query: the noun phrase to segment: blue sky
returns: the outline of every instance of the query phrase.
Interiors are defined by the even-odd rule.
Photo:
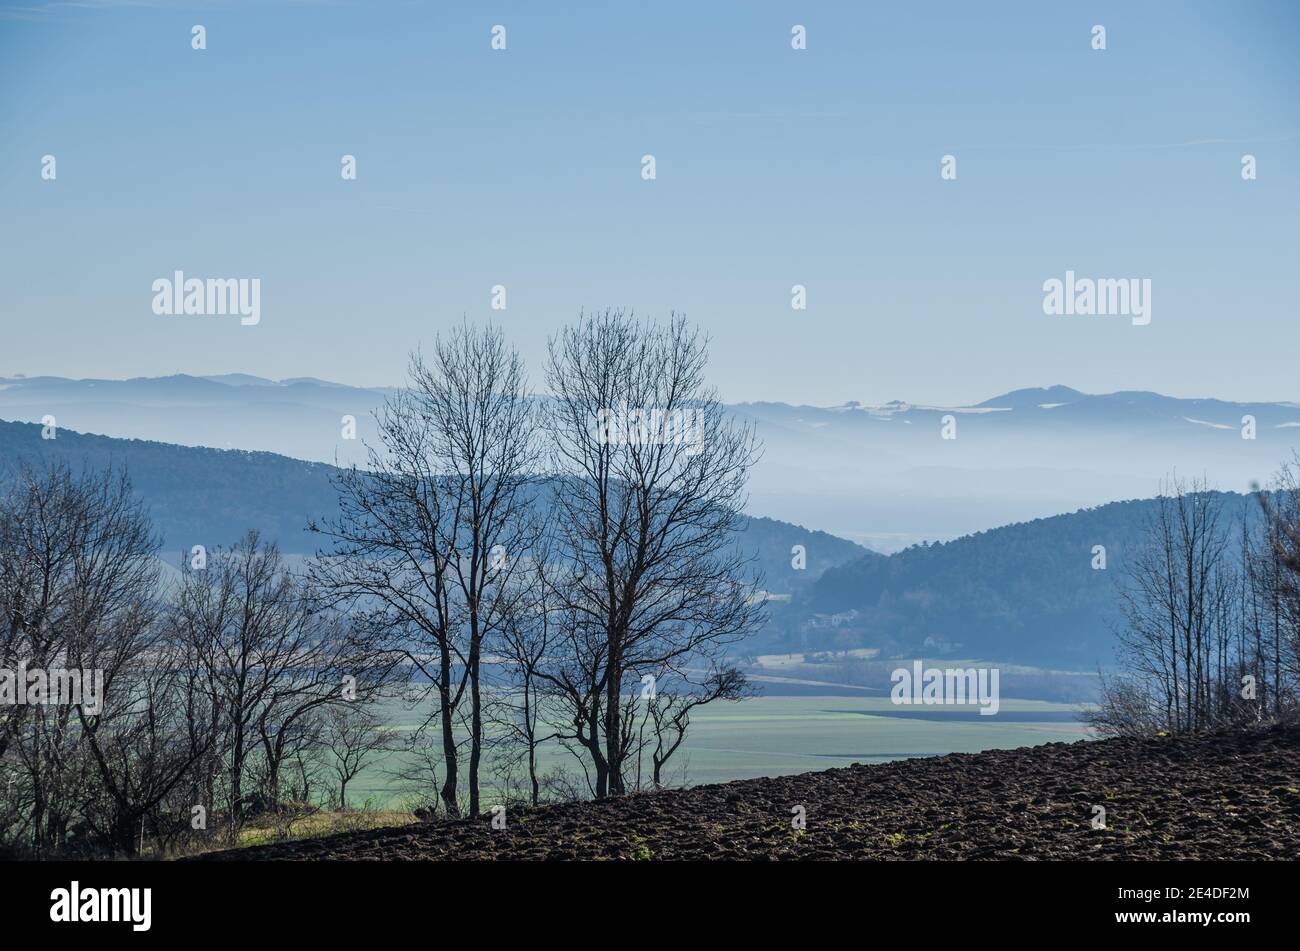
[[[1015,387],[1063,383],[1083,390],[1150,389],[1181,396],[1295,401],[1300,203],[1300,4],[1290,3],[354,3],[44,3],[0,2],[0,373],[111,377],[235,371],[385,385],[402,380],[407,351],[462,318],[500,321],[539,376],[547,336],[582,309],[625,305],[652,317],[682,310],[713,337],[713,377],[726,400],[973,402]],[[261,278],[262,323],[155,316],[150,284],[179,268],[189,276]],[[1044,316],[1041,283],[1070,269],[1083,276],[1151,278],[1153,322]],[[1257,156],[1259,180],[1241,181],[1242,154]],[[790,285],[807,286],[808,310],[790,309]],[[508,310],[489,310],[492,285],[507,286]],[[790,49],[791,25],[807,26],[808,50]],[[358,180],[340,179],[341,155],[357,156]],[[939,179],[942,155],[957,156],[957,181]],[[506,25],[508,49],[490,50],[490,28]],[[42,155],[56,155],[58,179],[40,180]],[[207,50],[190,49],[191,25],[207,27]],[[1092,25],[1107,27],[1107,50],[1090,49]],[[640,159],[656,156],[657,180],[642,181]]]

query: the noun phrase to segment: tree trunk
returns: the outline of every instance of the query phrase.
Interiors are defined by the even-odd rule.
[[[231,756],[230,781],[230,804],[227,835],[229,843],[234,846],[237,842],[238,830],[241,823],[242,801],[242,779],[245,755],[244,748],[244,723],[236,720],[233,731],[233,746]]]
[[[441,650],[442,671],[439,684],[441,726],[446,774],[440,794],[448,818],[460,818],[457,789],[457,754],[452,719],[450,680],[450,653],[444,641]]]
[[[273,758],[268,758],[267,768],[268,772],[267,792],[270,808],[278,812],[280,805],[280,775],[282,754],[278,754]]]
[[[606,703],[604,728],[605,734],[605,754],[608,779],[608,796],[619,796],[624,794],[620,746],[621,742],[621,703],[622,659],[617,636],[610,636],[609,661],[607,670]]]
[[[115,848],[120,854],[128,858],[135,858],[138,854],[138,837],[140,826],[140,817],[132,812],[128,812],[119,815],[113,825],[112,836]]]
[[[471,743],[469,767],[469,781],[470,791],[469,814],[471,818],[478,817],[480,810],[479,767],[481,756],[482,732],[482,714],[480,690],[480,649],[479,634],[472,632],[468,658],[471,696]],[[477,622],[473,621],[473,627],[477,629]]]

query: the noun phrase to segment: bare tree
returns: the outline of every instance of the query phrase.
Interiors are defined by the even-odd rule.
[[[355,639],[348,620],[332,612],[319,610],[313,593],[305,584],[298,589],[303,611],[300,622],[285,630],[269,659],[272,676],[255,721],[255,731],[261,746],[267,800],[274,806],[279,804],[282,766],[317,741],[321,730],[318,714],[338,705],[377,698],[391,682],[395,667],[392,656],[375,650],[369,639]]]
[[[1241,660],[1232,636],[1240,630],[1237,571],[1228,558],[1228,531],[1222,517],[1222,498],[1201,482],[1172,479],[1160,497],[1147,529],[1146,543],[1133,559],[1120,595],[1126,626],[1118,633],[1124,675],[1103,681],[1103,702],[1090,716],[1093,723],[1110,732],[1121,732],[1136,725],[1157,723],[1167,731],[1196,731],[1239,716]]]
[[[522,587],[519,596],[511,600],[511,607],[501,628],[497,649],[509,679],[509,688],[500,692],[496,703],[489,705],[491,722],[498,729],[500,758],[509,774],[521,763],[528,782],[527,802],[535,806],[541,802],[542,776],[539,770],[539,752],[545,744],[558,738],[559,734],[548,726],[547,713],[552,706],[549,685],[544,674],[557,614],[562,607],[554,593],[553,577],[562,574],[564,569],[550,561],[552,551],[539,539],[533,549],[527,570],[519,572],[514,580]]]
[[[295,745],[289,756],[288,771],[290,776],[289,787],[292,799],[299,803],[309,805],[314,802],[313,791],[326,767],[322,739],[326,721],[321,711],[315,711],[298,726],[305,735],[303,741]]]
[[[593,789],[597,797],[624,793],[624,767],[634,735],[624,715],[627,691],[641,674],[706,660],[756,628],[761,614],[747,560],[730,544],[741,523],[747,473],[757,456],[753,433],[730,417],[704,378],[707,342],[676,315],[665,326],[638,322],[620,311],[584,317],[551,341],[547,383],[553,395],[546,418],[554,482],[554,516],[571,572],[561,585],[563,634],[556,639],[557,657],[544,674],[573,724],[564,737],[585,752],[594,773]]]
[[[386,765],[384,772],[401,790],[408,809],[420,819],[430,819],[438,815],[440,798],[437,793],[439,771],[442,765],[441,743],[425,729],[421,728],[409,732],[403,737],[395,739],[395,747],[400,755],[392,758]]]
[[[229,551],[214,551],[203,569],[185,571],[171,618],[178,637],[188,643],[208,686],[211,709],[218,712],[226,762],[227,834],[234,841],[248,799],[246,781],[253,777],[253,754],[260,751],[270,807],[278,802],[280,772],[286,758],[306,737],[298,725],[315,712],[378,691],[392,666],[364,639],[357,641],[343,620],[321,608],[310,589],[288,571],[276,545],[262,542],[257,532],[251,532]]]
[[[474,328],[464,323],[446,337],[437,339],[433,362],[427,366],[417,357],[413,364],[413,385],[425,396],[435,432],[445,487],[458,517],[443,521],[453,581],[464,611],[468,640],[465,660],[470,692],[469,729],[469,814],[476,817],[480,811],[479,776],[484,738],[484,709],[481,668],[484,646],[516,615],[515,606],[527,597],[528,585],[515,582],[529,577],[522,567],[537,535],[528,488],[537,467],[532,405],[521,359],[496,328]]]
[[[31,668],[79,673],[84,688],[80,702],[19,708],[19,761],[26,765],[32,845],[37,852],[65,847],[74,813],[104,845],[130,855],[138,850],[146,821],[168,795],[181,784],[195,761],[212,744],[202,717],[191,717],[196,699],[189,659],[157,624],[158,568],[154,558],[158,545],[147,516],[124,472],[111,470],[74,472],[64,463],[43,469],[21,466],[13,489],[0,508],[0,601],[6,658],[18,656]]]
[[[8,493],[0,501],[0,613],[0,660],[8,670],[17,667],[19,660],[33,668],[46,668],[68,652],[83,595],[78,592],[79,547],[85,545],[94,528],[91,498],[111,496],[116,489],[119,507],[130,505],[129,484],[122,485],[122,477],[107,472],[100,478],[75,475],[65,463],[42,468],[19,463]],[[26,705],[0,705],[0,756],[4,752],[32,708]]]
[[[427,680],[436,694],[444,773],[441,797],[448,816],[460,815],[458,795],[462,701],[467,695],[469,813],[477,816],[480,806],[479,773],[483,742],[482,659],[485,645],[499,630],[519,589],[509,581],[531,541],[528,483],[534,471],[532,412],[521,361],[497,329],[462,326],[436,343],[433,361],[411,356],[411,387],[392,397],[378,415],[380,446],[369,447],[368,471],[348,470],[340,480],[340,513],[335,520],[311,527],[333,541],[333,549],[320,553],[312,572],[317,586],[337,604],[349,607],[372,631],[388,633],[387,649],[396,651]]]
[[[645,718],[652,729],[653,745],[650,749],[652,772],[651,781],[655,790],[664,787],[663,772],[669,760],[680,747],[688,731],[692,712],[697,708],[718,700],[737,702],[754,694],[743,672],[732,666],[720,666],[711,670],[696,683],[686,674],[656,677],[653,688],[645,698]]]
[[[338,803],[340,810],[347,811],[347,787],[378,754],[392,749],[391,736],[381,720],[367,704],[358,702],[331,707],[326,713],[321,742],[330,754],[327,761],[338,782]]]
[[[88,734],[94,751],[94,726],[101,722],[104,705],[121,707],[136,688],[131,673],[154,647],[153,607],[157,592],[156,537],[124,471],[73,471],[65,462],[42,468],[19,464],[10,492],[0,507],[0,641],[6,665],[18,658],[30,669],[77,671],[101,684],[97,703],[4,707],[0,722],[0,754],[16,738],[26,772],[32,847],[38,852],[63,846],[73,812],[96,795],[90,785],[104,778],[82,742]],[[131,799],[127,807],[138,812],[152,806],[147,797]],[[89,709],[91,728],[85,727]]]
[[[343,471],[336,482],[340,507],[337,517],[309,526],[330,541],[330,549],[319,552],[310,569],[312,581],[328,604],[346,611],[378,648],[396,655],[428,682],[437,699],[436,711],[445,770],[440,795],[447,815],[459,816],[456,716],[466,685],[461,613],[453,598],[452,557],[443,523],[456,517],[437,464],[436,437],[424,397],[405,389],[391,397],[377,415],[380,445],[368,447],[367,470],[354,467]]]
[[[1265,627],[1269,634],[1267,645],[1271,651],[1272,684],[1277,712],[1282,712],[1283,705],[1294,706],[1296,685],[1300,684],[1300,453],[1283,465],[1275,477],[1271,491],[1258,495],[1264,519],[1261,538],[1252,563],[1260,597],[1264,603]]]
[[[133,647],[147,646],[147,651],[125,650],[126,661],[114,658],[113,701],[95,716],[79,708],[86,738],[105,794],[102,809],[90,808],[87,817],[116,851],[129,856],[135,855],[144,839],[146,818],[154,818],[154,834],[160,832],[154,810],[189,777],[191,769],[211,747],[216,737],[215,719],[206,707],[209,695],[196,658],[189,645],[166,640],[159,628]]]

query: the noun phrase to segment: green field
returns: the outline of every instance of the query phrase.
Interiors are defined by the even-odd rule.
[[[712,705],[696,712],[686,741],[669,764],[672,785],[696,785],[763,776],[813,771],[859,763],[873,763],[907,757],[1025,746],[1088,737],[1087,728],[1072,719],[1079,708],[1071,705],[1003,699],[999,714],[985,717],[951,713],[951,708],[894,706],[887,697],[850,696],[764,696],[737,703]],[[395,766],[390,760],[368,767],[349,788],[350,805],[368,804],[374,808],[401,808],[407,799],[402,785],[386,774]],[[392,703],[384,712],[398,730],[409,731],[422,719],[420,714]],[[545,755],[543,769],[560,766],[580,773],[577,763],[564,750],[554,749]],[[906,718],[913,710],[926,719]]]

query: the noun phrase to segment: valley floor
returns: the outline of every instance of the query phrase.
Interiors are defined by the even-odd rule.
[[[490,818],[401,826],[215,853],[204,858],[220,860],[637,859],[1300,859],[1300,726],[1169,737],[1078,742],[916,759],[665,791],[613,800],[565,804],[511,812],[504,829],[492,829]],[[1105,828],[1093,828],[1098,806],[1104,808]],[[802,831],[794,823],[801,808],[807,821]]]

